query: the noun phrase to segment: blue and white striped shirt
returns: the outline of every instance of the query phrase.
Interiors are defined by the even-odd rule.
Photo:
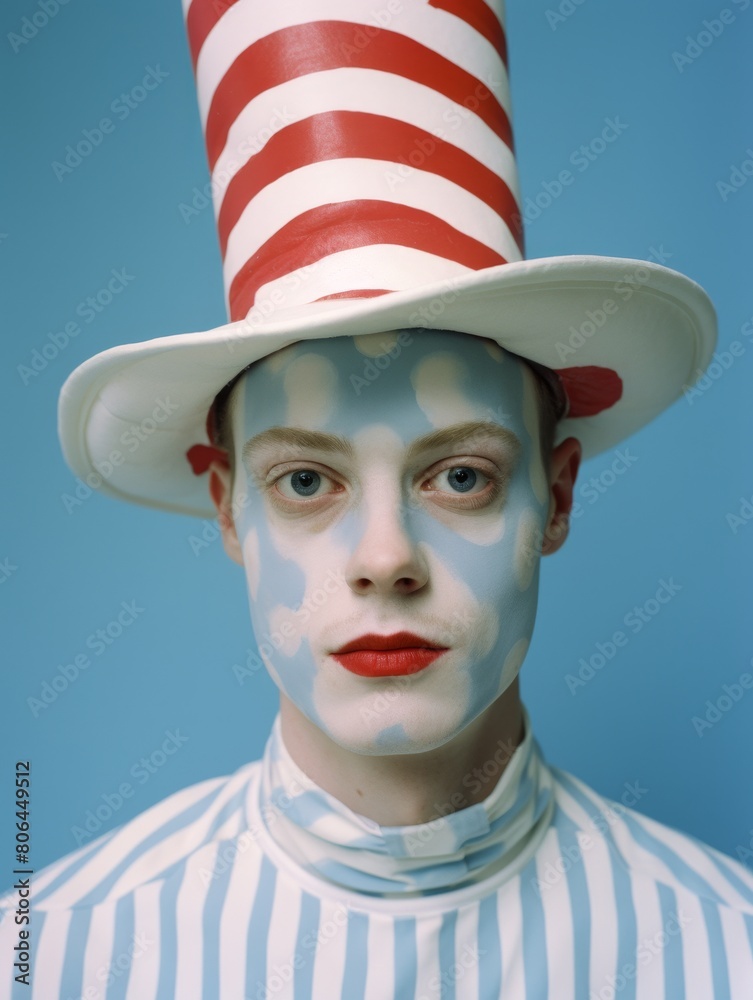
[[[203,781],[177,793],[32,877],[31,988],[14,981],[17,894],[10,892],[0,902],[0,998],[30,997],[34,1000],[195,1000],[501,1000],[750,1000],[753,996],[753,875],[745,866],[695,839],[597,794],[582,782],[545,761],[524,708],[525,734],[486,800],[413,827],[382,827],[334,799],[298,769],[282,743],[278,714],[261,760],[245,765],[232,776]]]

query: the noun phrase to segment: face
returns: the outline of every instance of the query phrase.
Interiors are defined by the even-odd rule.
[[[298,342],[256,363],[234,388],[232,413],[236,458],[233,510],[247,578],[252,625],[262,658],[276,685],[314,724],[343,748],[367,755],[414,753],[434,749],[455,737],[500,696],[516,677],[527,651],[536,617],[540,549],[549,507],[549,493],[538,446],[538,412],[534,376],[523,362],[482,338],[446,331],[411,330]],[[437,654],[340,656],[332,654],[365,634],[386,636],[407,631],[444,650]],[[380,674],[385,665],[399,673]]]

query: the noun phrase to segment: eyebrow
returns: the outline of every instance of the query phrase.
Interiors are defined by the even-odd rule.
[[[342,436],[299,428],[272,427],[251,438],[244,446],[242,454],[243,463],[247,465],[259,451],[282,447],[294,450],[309,449],[353,459],[355,450],[349,440]],[[512,459],[516,458],[521,448],[521,441],[511,430],[491,421],[467,421],[433,431],[415,440],[408,449],[406,458],[409,463],[429,451],[462,445],[477,437],[497,439],[512,452]]]

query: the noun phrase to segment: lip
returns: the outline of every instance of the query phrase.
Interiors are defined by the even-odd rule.
[[[409,632],[400,632],[387,636],[370,633],[353,640],[331,654],[343,667],[358,675],[374,677],[412,674],[424,669],[448,649],[422,637]]]

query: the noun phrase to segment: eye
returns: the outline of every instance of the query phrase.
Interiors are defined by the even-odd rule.
[[[500,483],[490,473],[486,473],[472,465],[453,465],[436,473],[428,480],[429,486],[429,491],[450,499],[468,497],[468,503],[473,506],[483,503],[490,502],[496,498],[500,490]]]
[[[446,469],[433,478],[439,479],[443,476],[447,476],[447,480],[452,490],[461,493],[471,493],[478,482],[478,485],[483,488],[486,477],[481,471],[473,468],[469,465],[455,465],[450,469]],[[479,483],[479,478],[483,481]]]
[[[324,495],[318,491],[328,483],[333,484],[333,480],[324,474],[312,469],[299,469],[284,474],[276,481],[275,486],[284,497],[292,500],[309,498]]]

